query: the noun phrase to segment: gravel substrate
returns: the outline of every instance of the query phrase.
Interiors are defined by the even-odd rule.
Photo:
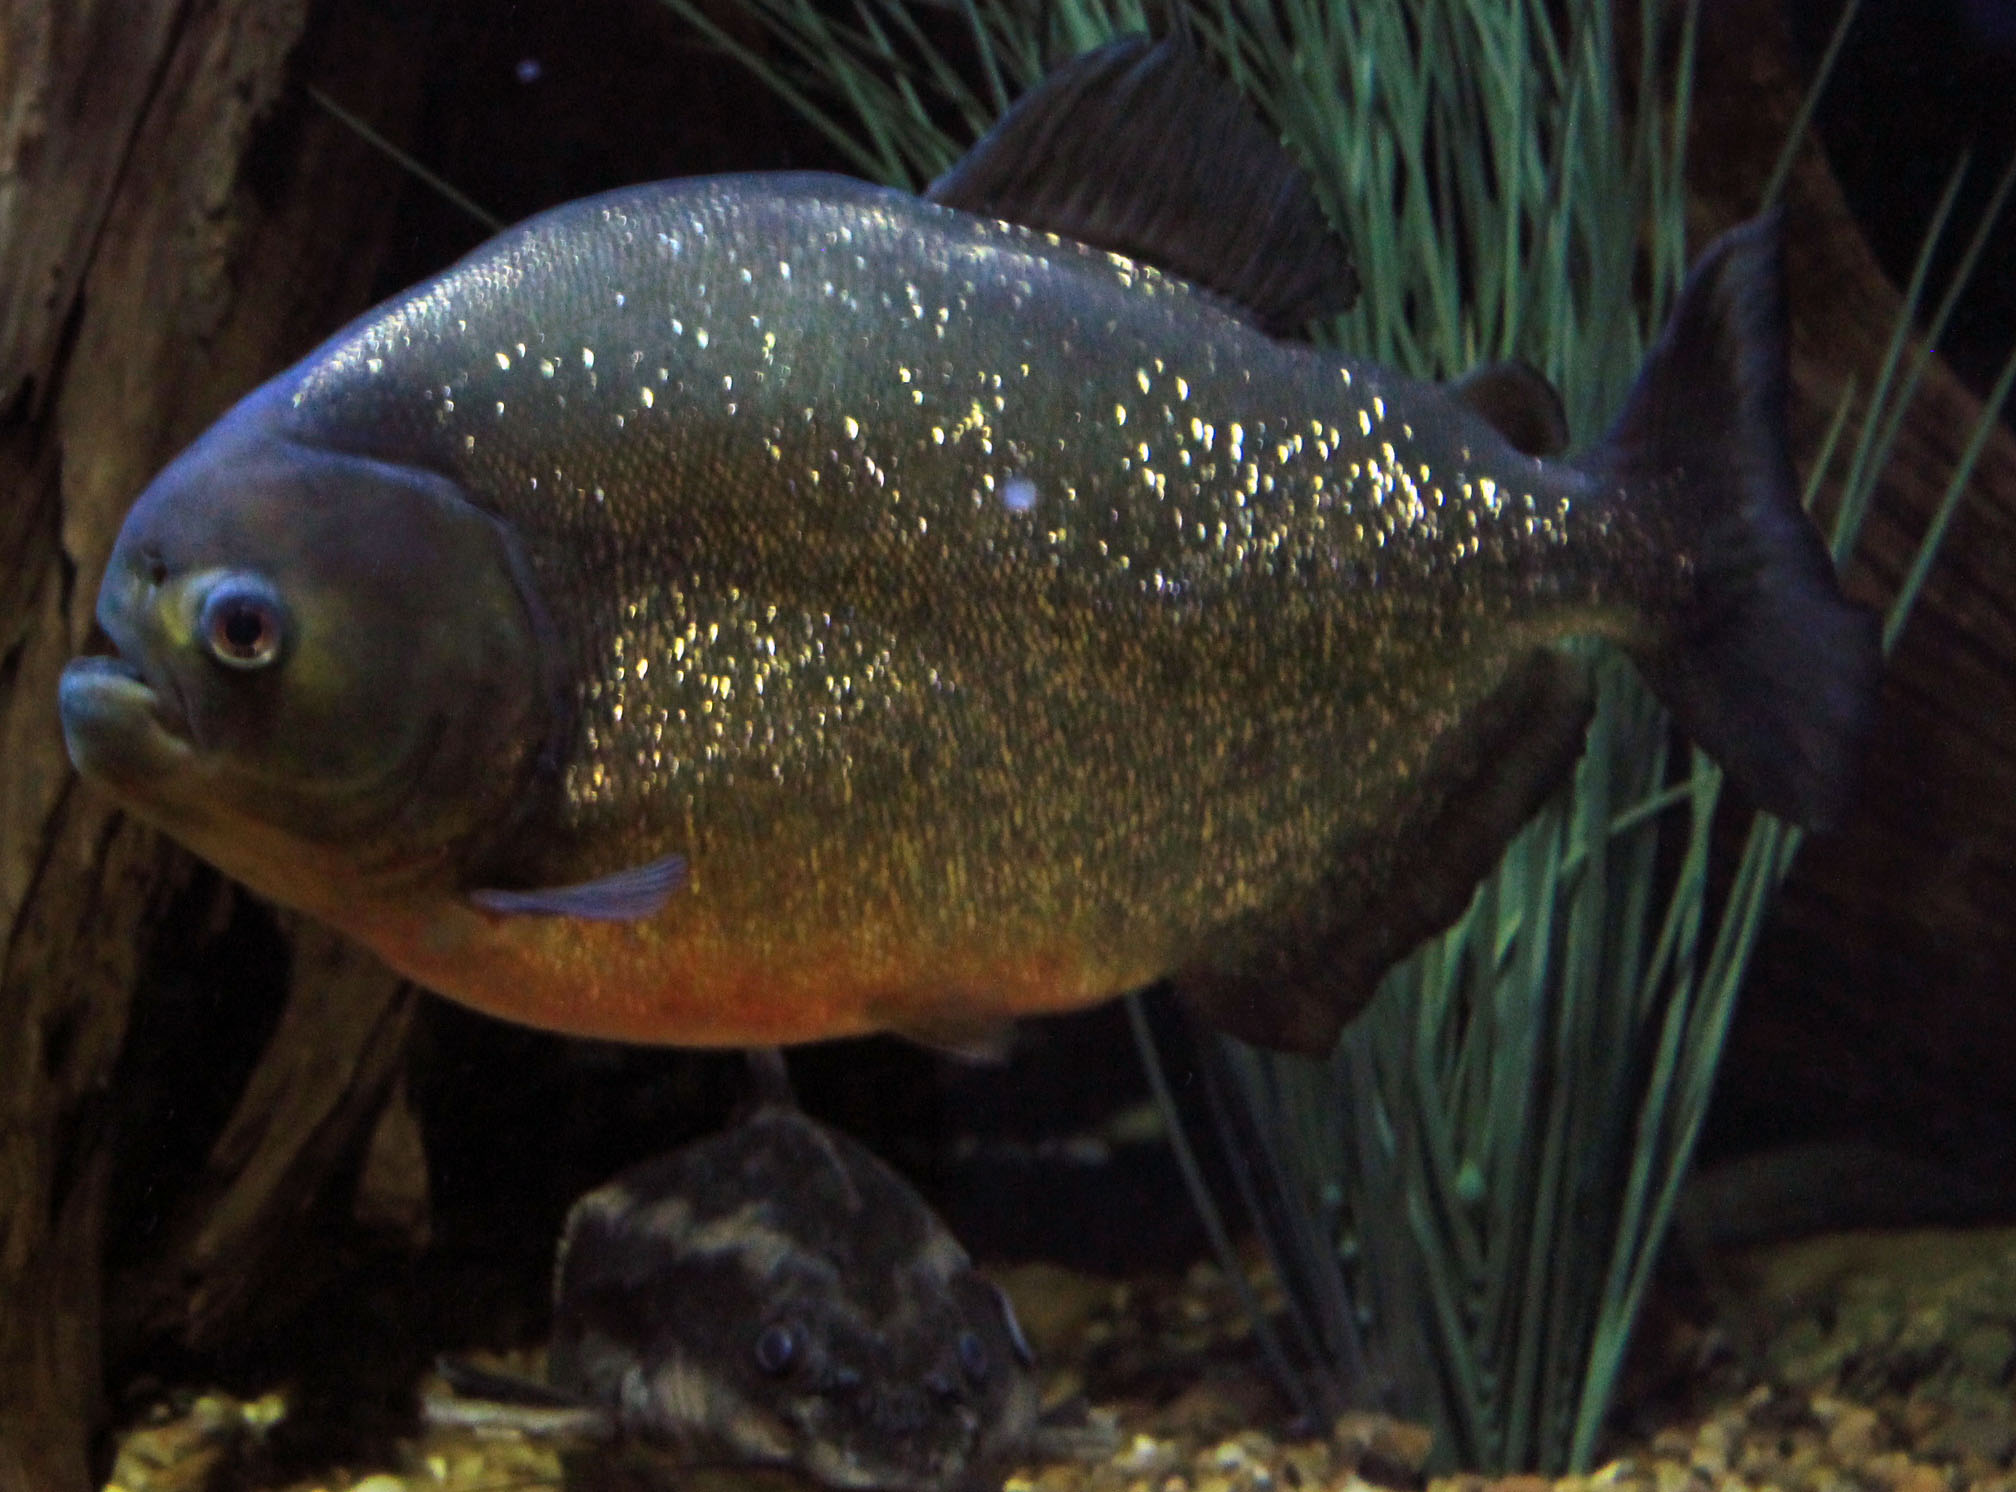
[[[1428,1476],[1429,1433],[1382,1416],[1348,1415],[1323,1434],[1297,1434],[1253,1362],[1249,1329],[1223,1277],[1201,1264],[1182,1278],[1113,1283],[1038,1265],[1001,1272],[1048,1371],[1048,1402],[1089,1401],[1117,1430],[1112,1451],[1100,1459],[1024,1468],[1010,1476],[1004,1492],[1353,1492],[1376,1487],[1415,1492],[1701,1492],[1756,1488],[1803,1492],[2016,1492],[2016,1232],[1844,1235],[1715,1259],[1703,1272],[1718,1308],[1711,1320],[1676,1312],[1651,1321],[1606,1464],[1583,1478]],[[109,1492],[530,1492],[561,1486],[556,1453],[509,1435],[487,1439],[436,1430],[402,1443],[395,1465],[322,1468],[316,1476],[260,1480],[263,1447],[288,1414],[281,1393],[248,1402],[216,1394],[175,1396],[124,1437]],[[723,1485],[781,1484],[781,1477],[708,1476]],[[535,1358],[489,1360],[517,1371],[537,1371]]]

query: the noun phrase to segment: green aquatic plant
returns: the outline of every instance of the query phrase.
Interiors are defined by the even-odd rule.
[[[1798,829],[1757,815],[1728,876],[1710,873],[1722,774],[1705,756],[1673,750],[1667,716],[1617,654],[1589,648],[1599,705],[1573,785],[1525,828],[1460,920],[1398,970],[1326,1064],[1202,1036],[1221,1133],[1239,1150],[1240,1200],[1258,1220],[1292,1306],[1280,1328],[1256,1319],[1262,1345],[1305,1413],[1372,1401],[1434,1425],[1441,1460],[1479,1468],[1583,1468],[1590,1462],[1638,1306],[1702,1120],[1737,991],[1767,907],[1801,842]],[[1358,305],[1322,332],[1353,351],[1434,378],[1516,354],[1556,381],[1576,431],[1591,438],[1617,409],[1685,267],[1683,159],[1692,57],[1692,12],[1638,0],[1633,54],[1626,57],[1611,0],[1190,0],[1183,19],[1281,130],[1352,249],[1365,288]],[[915,188],[945,168],[1047,64],[1149,23],[1138,0],[858,0],[847,12],[818,0],[748,0],[768,44],[749,45],[693,0],[661,0],[763,76],[866,175]],[[1911,348],[1907,317],[1866,400],[1848,390],[1812,472],[1842,477],[1833,548],[1846,555],[1930,353]],[[2013,376],[2012,359],[1887,619],[1884,643],[1893,644]],[[1213,1235],[1229,1253],[1226,1229],[1177,1127],[1177,1141]],[[1908,292],[1916,308],[1950,192]],[[1927,348],[1953,304],[1950,291],[1930,317]],[[1157,1085],[1153,1045],[1137,1005],[1137,1027]]]

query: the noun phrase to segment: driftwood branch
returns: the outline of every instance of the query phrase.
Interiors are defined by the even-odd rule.
[[[0,1492],[60,1492],[93,1484],[91,1454],[106,1425],[106,1348],[131,1338],[102,1328],[164,1324],[198,1339],[236,1306],[237,1270],[271,1254],[337,1161],[354,1156],[390,1086],[409,1004],[384,972],[318,934],[303,945],[282,1030],[292,1046],[249,1085],[201,1183],[177,1202],[162,1257],[107,1298],[103,1261],[123,1220],[112,1215],[127,1090],[117,1079],[135,1001],[148,999],[150,955],[182,931],[165,924],[194,864],[70,774],[56,713],[56,679],[65,659],[89,645],[96,584],[125,508],[156,467],[233,399],[365,303],[400,181],[396,169],[304,103],[288,69],[306,58],[383,111],[416,106],[415,35],[431,18],[427,4],[371,26],[311,23],[307,0],[7,0],[0,4],[0,769],[0,1310]],[[167,1279],[193,1292],[170,1307]]]

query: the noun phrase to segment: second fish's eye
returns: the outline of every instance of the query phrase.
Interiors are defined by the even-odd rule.
[[[233,669],[250,670],[268,667],[280,658],[285,640],[286,618],[283,606],[268,585],[250,577],[232,577],[219,582],[204,599],[198,626],[204,646],[217,661]]]
[[[768,1374],[780,1375],[790,1369],[799,1354],[800,1340],[798,1331],[791,1324],[779,1322],[766,1327],[758,1337],[755,1344],[755,1356],[758,1367]]]

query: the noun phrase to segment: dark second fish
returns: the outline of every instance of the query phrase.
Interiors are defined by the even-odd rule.
[[[1277,1045],[1323,1050],[1391,962],[1459,912],[1476,880],[1580,749],[1587,691],[1553,642],[1595,634],[1626,645],[1685,726],[1761,806],[1808,824],[1839,813],[1879,668],[1872,617],[1845,602],[1797,499],[1782,430],[1784,363],[1776,224],[1758,221],[1708,249],[1613,432],[1579,460],[1548,461],[1559,413],[1531,375],[1494,369],[1452,392],[1271,335],[1342,302],[1350,271],[1291,166],[1181,47],[1125,42],[1080,60],[1034,92],[926,200],[829,176],[747,176],[665,182],[571,204],[529,221],[365,317],[241,403],[149,486],[120,534],[99,609],[121,658],[79,660],[63,681],[64,726],[77,764],[222,868],[351,932],[422,983],[505,1017],[585,1034],[690,1044],[778,1043],[889,1028],[960,1046],[1017,1014],[1079,1006],[1168,975],[1223,1026]]]

